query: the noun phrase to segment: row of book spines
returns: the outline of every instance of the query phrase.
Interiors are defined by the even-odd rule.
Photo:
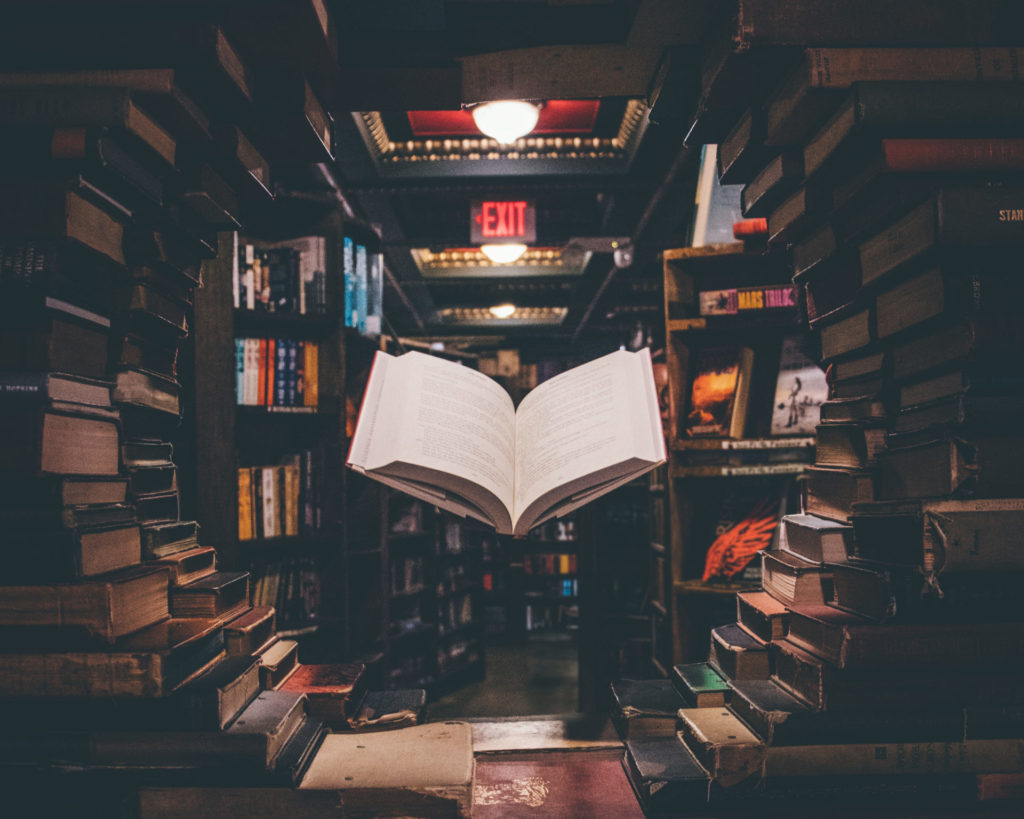
[[[304,453],[298,464],[238,468],[238,536],[240,541],[281,537],[293,537],[322,530],[322,508],[317,494],[319,487],[311,457]]]
[[[236,371],[236,404],[243,406],[276,406],[317,407],[319,400],[319,345],[313,341],[282,338],[235,338]]]
[[[380,253],[374,252],[350,237],[345,237],[343,245],[344,301],[344,326],[355,329],[361,334],[378,335],[381,331],[383,300],[383,261]]]
[[[320,612],[320,576],[314,560],[311,556],[300,556],[274,562],[250,566],[253,579],[253,606],[272,606],[277,611],[277,628],[298,628],[315,624]]]
[[[547,575],[556,575],[573,574],[577,572],[578,561],[576,554],[554,553],[541,553],[525,555],[523,561],[524,574]]]
[[[300,256],[305,252],[294,248],[257,249],[252,243],[239,246],[237,263],[233,269],[234,308],[250,311],[308,314],[323,314],[327,308],[326,273],[323,255],[318,254],[314,270],[304,271]]]

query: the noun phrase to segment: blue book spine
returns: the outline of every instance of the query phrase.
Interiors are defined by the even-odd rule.
[[[367,330],[366,319],[367,315],[368,285],[367,250],[365,245],[357,244],[355,251],[356,291],[356,319],[355,326],[361,334],[365,334]]]
[[[299,342],[293,339],[287,340],[287,375],[286,379],[287,389],[287,406],[297,406],[298,378],[298,354]]]
[[[275,390],[273,404],[280,406],[287,406],[287,341],[284,339],[277,339],[275,346],[275,365],[274,382]]]
[[[245,339],[241,338],[235,338],[236,381],[236,403],[240,405],[244,403],[245,395],[244,391],[245,361]]]
[[[345,301],[344,309],[345,327],[356,327],[356,286],[355,253],[354,240],[345,236],[343,250],[343,265]]]

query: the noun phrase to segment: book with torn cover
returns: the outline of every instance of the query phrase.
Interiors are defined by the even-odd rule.
[[[617,351],[563,373],[538,386],[516,408],[507,392],[488,376],[457,364],[414,351],[399,357],[377,352],[347,462],[355,471],[465,517],[472,517],[493,525],[499,533],[522,535],[541,523],[567,513],[658,466],[667,459],[649,350],[635,352]]]

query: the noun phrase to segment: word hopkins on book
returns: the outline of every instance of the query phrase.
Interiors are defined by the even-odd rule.
[[[489,377],[463,366],[414,351],[397,358],[378,351],[368,383],[347,463],[358,472],[463,516],[471,516],[495,526],[499,532],[523,535],[544,521],[562,515],[643,474],[667,459],[649,350],[633,353],[620,350],[555,376],[532,391],[516,409],[506,391]]]

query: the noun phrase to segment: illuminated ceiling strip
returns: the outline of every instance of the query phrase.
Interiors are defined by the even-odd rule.
[[[619,159],[625,157],[640,131],[647,109],[641,100],[628,100],[617,134],[613,138],[544,136],[524,137],[509,145],[503,145],[490,138],[437,138],[412,140],[397,142],[391,141],[379,111],[359,112],[365,125],[377,160],[386,163],[398,163],[514,159]]]

